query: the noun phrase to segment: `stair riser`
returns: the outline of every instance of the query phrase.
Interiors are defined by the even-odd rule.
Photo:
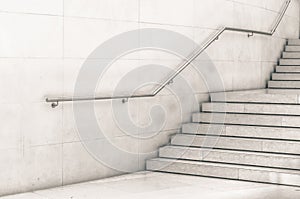
[[[273,94],[277,93],[275,94],[290,95],[294,95],[296,94],[300,96],[300,89],[293,89],[275,88],[274,89],[270,88],[268,90],[270,94],[274,93]],[[298,105],[299,103],[300,97],[298,100]]]
[[[195,175],[202,176],[223,178],[239,180],[245,180],[249,181],[270,183],[287,185],[300,186],[300,175],[295,174],[291,173],[279,173],[274,171],[270,171],[250,169],[238,168],[226,166],[227,165],[221,166],[208,165],[194,164],[190,164],[183,162],[173,162],[175,163],[158,161],[154,160],[149,160],[151,161],[147,161],[147,170],[156,171],[161,171],[174,173]]]
[[[285,52],[282,54],[282,58],[287,59],[300,59],[300,53],[289,52]]]
[[[268,87],[271,88],[281,88],[296,89],[300,89],[300,81],[269,81],[268,83]]]
[[[198,123],[203,123],[224,124],[235,124],[250,125],[261,126],[292,127],[300,127],[300,117],[298,116],[285,116],[263,115],[257,115],[237,114],[233,114],[211,113],[195,113],[197,114],[193,114],[193,122]]]
[[[285,115],[300,115],[300,105],[283,105],[263,104],[234,104],[230,103],[224,104],[226,103],[205,103],[203,104],[202,105],[202,111],[207,112],[218,112],[235,113],[239,113],[264,114]]]
[[[225,151],[211,150],[204,150],[192,148],[174,147],[165,147],[160,149],[159,156],[164,158],[183,159],[188,160],[203,161],[225,163],[229,163],[233,164],[244,165],[263,166],[276,168],[295,169],[300,169],[300,158],[292,157],[286,157],[277,155],[273,156],[266,154],[262,155],[258,153],[254,154],[255,153],[246,153]]]
[[[280,61],[280,65],[285,66],[290,66],[294,65],[299,66],[300,64],[300,60],[298,59],[281,59]]]
[[[284,141],[280,141],[252,139],[238,138],[218,137],[204,136],[182,135],[177,135],[172,138],[171,143],[172,145],[183,146],[201,147],[208,148],[226,149],[241,150],[245,151],[268,152],[274,153],[293,154],[300,154],[300,142]]]
[[[211,101],[214,102],[238,102],[257,103],[271,103],[276,104],[274,103],[285,104],[297,104],[299,103],[298,96],[297,94],[290,95],[280,94],[276,94],[274,91],[274,94],[263,94],[261,93],[245,94],[227,93],[225,99],[222,94],[215,93],[211,94]]]
[[[166,162],[161,162],[153,160],[149,160],[146,165],[147,169],[147,170],[154,171],[161,171],[175,173],[186,174],[202,176],[215,177],[234,179],[238,180],[238,170],[233,168],[230,168],[218,167],[201,165],[191,164],[176,163]]]
[[[285,49],[286,52],[300,52],[300,46],[294,46],[290,45],[292,46],[286,46]]]
[[[298,39],[289,39],[288,41],[288,45],[300,45],[300,40]]]
[[[250,126],[228,125],[220,125],[206,124],[202,124],[190,123],[192,124],[187,124],[183,125],[182,129],[182,133],[189,134],[218,135],[238,137],[259,138],[280,139],[285,140],[283,139],[292,140],[300,140],[300,129],[294,128],[282,128],[266,127]]]
[[[288,80],[300,81],[300,74],[287,74],[273,73],[272,76],[272,80],[277,80],[290,81]]]
[[[276,72],[283,73],[300,73],[300,67],[298,66],[277,66],[276,68]]]

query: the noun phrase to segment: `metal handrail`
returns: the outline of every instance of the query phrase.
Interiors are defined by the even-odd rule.
[[[275,20],[273,25],[270,31],[259,31],[255,30],[238,28],[228,27],[222,27],[217,30],[199,49],[192,53],[192,55],[181,64],[179,66],[177,70],[169,77],[157,88],[150,94],[139,95],[123,96],[100,97],[80,97],[58,98],[46,98],[46,102],[51,103],[52,109],[58,106],[60,101],[61,102],[76,101],[105,100],[122,99],[122,102],[126,102],[130,98],[141,98],[154,97],[163,89],[169,84],[173,82],[173,79],[177,76],[192,62],[205,50],[215,41],[219,39],[219,38],[225,31],[242,32],[248,33],[248,38],[256,34],[272,36],[274,34],[286,12],[291,1],[292,0],[286,0],[283,5],[278,16]]]

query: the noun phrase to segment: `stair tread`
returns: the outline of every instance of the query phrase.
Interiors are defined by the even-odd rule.
[[[298,39],[288,39],[288,45],[292,46],[295,45],[300,45],[300,40]]]
[[[172,137],[171,141],[171,145],[182,146],[205,148],[227,149],[232,150],[248,151],[263,152],[271,153],[290,154],[300,154],[300,141],[279,140],[275,140],[259,138],[252,138],[236,137],[213,135],[199,135],[181,134],[177,134]]]
[[[239,113],[247,113],[264,114],[285,115],[300,115],[300,107],[299,105],[279,104],[268,104],[264,103],[258,104],[250,104],[246,102],[237,103],[233,102],[234,103],[218,102],[211,102],[209,103],[203,103],[202,106],[202,111],[205,112],[216,112]]]
[[[175,134],[173,137],[173,138],[177,136],[177,137],[184,136],[182,137],[190,136],[194,138],[198,137],[207,138],[208,136],[210,137],[214,137],[222,139],[235,140],[239,140],[252,141],[269,142],[283,143],[296,144],[300,146],[300,141],[295,141],[287,140],[289,141],[283,140],[270,140],[262,138],[252,138],[234,137],[228,136],[210,135],[197,135],[179,134]],[[299,152],[300,154],[300,151]]]
[[[285,115],[262,115],[254,114],[242,113],[244,114],[238,113],[194,113],[192,117],[193,118],[193,122],[198,123],[202,123],[231,124],[235,124],[261,126],[272,126],[293,127],[300,127],[300,118],[299,116]]]
[[[280,60],[294,61],[299,61],[300,59],[295,58],[289,59],[281,58]]]
[[[250,155],[266,156],[273,157],[284,157],[288,158],[299,159],[300,161],[300,155],[296,154],[275,154],[263,152],[261,152],[245,151],[222,149],[213,149],[215,148],[209,149],[204,149],[196,147],[179,146],[173,145],[167,145],[169,146],[164,146],[159,149],[178,149],[187,150],[192,149],[190,150],[206,151],[221,152],[241,154]],[[299,166],[299,171],[300,169],[300,164]]]
[[[300,52],[284,52],[282,55],[283,58],[286,59],[295,59],[299,58],[300,60]]]
[[[300,52],[300,46],[296,45],[287,45],[285,48],[285,52]]]
[[[299,104],[300,102],[299,96],[300,92],[300,89],[299,91],[299,95],[297,92],[291,93],[281,93],[281,91],[277,89],[261,89],[259,90],[244,91],[232,92],[227,92],[211,93],[211,101],[214,102],[236,102],[257,103],[270,103],[291,104]]]
[[[293,89],[289,88],[291,89],[279,88],[270,88],[268,89],[270,94],[273,93],[285,95],[298,95],[299,97],[300,93],[300,89]],[[299,99],[300,101],[300,98]]]
[[[242,125],[244,126],[225,124],[227,125],[219,124],[211,124],[191,123],[187,123],[189,124],[184,124],[182,128],[182,133],[185,134],[203,134],[207,135],[212,134],[212,135],[216,134],[215,130],[216,131],[222,130],[222,136],[240,137],[251,138],[264,138],[285,140],[300,140],[300,128],[273,127],[253,126],[252,126]]]
[[[289,81],[293,80],[296,81],[300,81],[300,73],[274,73],[272,74],[272,78],[273,82],[274,80],[278,81],[276,80]]]
[[[300,66],[276,66],[276,72],[280,72],[295,73],[300,73]]]
[[[203,162],[187,160],[178,160],[166,158],[154,158],[147,161],[153,161],[172,162],[177,162],[189,164],[197,165],[216,166],[221,167],[236,168],[254,170],[269,171],[278,173],[282,173],[295,174],[299,175],[299,180],[300,178],[300,169],[299,171],[287,169],[268,168],[264,167],[254,166],[236,165],[229,164],[223,163],[219,163]]]
[[[300,81],[290,80],[285,81],[279,80],[270,80],[272,81],[268,81],[268,86],[271,87],[275,87],[277,86],[285,88],[300,88]]]
[[[260,166],[264,167],[279,168],[284,168],[289,169],[300,170],[300,155],[275,154],[268,153],[262,152],[253,152],[233,150],[215,149],[207,149],[195,147],[179,146],[174,146],[170,145],[172,146],[167,146],[160,148],[159,153],[159,157],[186,160],[204,161],[208,162],[227,163],[239,165]]]
[[[287,59],[283,58],[279,60],[280,66],[300,66],[300,59],[292,58]]]
[[[223,163],[217,163],[203,162],[188,160],[179,160],[164,158],[155,158],[157,159],[148,160],[146,164],[147,170],[156,171],[176,173],[193,175],[200,176],[214,177],[238,180],[242,180],[267,183],[287,185],[300,186],[300,171],[295,170],[272,168],[268,168],[256,166],[240,165],[235,165]]]
[[[270,80],[269,82],[273,82],[286,83],[290,83],[288,82],[293,83],[297,83],[298,85],[299,81],[292,80],[286,81],[282,81],[278,80],[274,81]]]

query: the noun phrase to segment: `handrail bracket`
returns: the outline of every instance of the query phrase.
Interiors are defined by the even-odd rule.
[[[123,104],[128,102],[129,100],[129,98],[123,98],[122,101]]]
[[[252,32],[250,33],[248,33],[248,38],[254,36],[254,33]]]
[[[56,108],[59,104],[59,101],[55,101],[57,102],[52,102],[51,106],[52,108]]]

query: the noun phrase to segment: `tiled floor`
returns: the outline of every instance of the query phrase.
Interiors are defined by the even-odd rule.
[[[300,188],[246,182],[218,179],[181,175],[147,172],[141,172],[139,173],[131,174],[118,177],[84,183],[57,188],[11,196],[1,197],[0,199],[116,199],[165,199],[169,198],[176,199],[262,199],[300,199]]]

